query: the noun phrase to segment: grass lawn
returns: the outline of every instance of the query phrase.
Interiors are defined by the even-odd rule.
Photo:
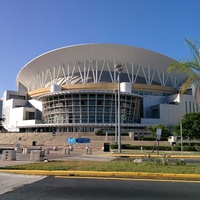
[[[143,172],[162,173],[166,173],[187,174],[200,174],[200,164],[181,164],[177,162],[176,163],[172,163],[165,165],[161,163],[147,161],[147,162],[138,163],[134,163],[130,160],[126,159],[128,160],[118,161],[106,161],[108,162],[100,161],[62,161],[40,162],[36,163],[13,166],[6,167],[0,169],[8,169],[29,170],[51,170],[80,171],[100,171],[107,172],[105,171],[126,172]]]

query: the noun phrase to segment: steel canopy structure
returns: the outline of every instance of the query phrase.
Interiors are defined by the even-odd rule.
[[[166,71],[167,67],[175,60],[165,56],[145,49],[128,46],[112,44],[88,44],[84,45],[78,45],[61,48],[48,52],[39,56],[32,60],[23,67],[18,74],[16,79],[17,87],[24,87],[28,92],[39,88],[48,87],[53,84],[63,85],[64,84],[87,83],[111,82],[116,82],[117,76],[114,68],[116,64],[123,64],[124,68],[122,79],[134,84],[140,82],[139,77],[143,77],[143,82],[146,84],[151,84],[155,82],[159,85],[177,87],[185,80],[185,76],[179,74],[169,75]]]

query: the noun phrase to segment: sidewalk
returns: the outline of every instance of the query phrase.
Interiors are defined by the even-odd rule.
[[[86,154],[84,149],[76,149],[72,151],[70,151],[70,154],[64,154],[60,151],[52,151],[48,154],[45,154],[44,159],[46,159],[50,161],[58,160],[62,161],[73,160],[77,161],[79,160],[98,161],[109,161],[114,159],[117,157],[113,156],[110,152],[104,152],[99,150],[95,150],[91,153],[93,154]],[[16,160],[11,161],[7,160],[6,161],[2,161],[2,156],[0,153],[0,168],[2,167],[18,165],[31,163],[35,163],[31,161],[30,160],[30,154],[17,153],[16,156]]]

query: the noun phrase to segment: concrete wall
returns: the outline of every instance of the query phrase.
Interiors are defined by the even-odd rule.
[[[194,112],[194,107],[193,98],[191,95],[183,94],[175,94],[177,95],[172,95],[167,97],[151,96],[146,96],[144,99],[144,115],[145,117],[141,119],[141,123],[150,124],[157,124],[159,123],[164,124],[168,126],[173,126],[179,123],[182,119],[185,114],[188,113]],[[155,110],[157,110],[158,111],[157,116],[153,115]],[[198,105],[198,111],[200,111],[200,107]]]
[[[3,97],[3,113],[5,117],[5,121],[3,123],[4,127],[9,131],[13,132],[18,130],[17,126],[22,125],[26,125],[30,124],[31,125],[36,123],[36,121],[41,120],[42,116],[42,103],[33,99],[33,100],[28,101],[26,98],[25,93],[20,93],[13,91],[5,91]],[[26,112],[33,112],[35,117],[35,119],[27,119],[26,114]]]

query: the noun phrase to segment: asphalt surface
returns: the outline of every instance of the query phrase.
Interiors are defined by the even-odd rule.
[[[33,200],[37,199],[48,200],[62,200],[66,199],[81,200],[108,200],[118,200],[133,199],[142,200],[146,199],[151,200],[170,200],[174,199],[179,200],[199,200],[200,194],[200,183],[194,182],[183,182],[161,181],[138,180],[110,179],[94,178],[96,179],[86,178],[69,178],[57,177],[50,176],[42,179],[40,177],[33,182],[13,188],[11,192],[7,192],[0,195],[0,200]],[[24,181],[28,177],[24,177]],[[29,178],[33,178],[29,176]]]

